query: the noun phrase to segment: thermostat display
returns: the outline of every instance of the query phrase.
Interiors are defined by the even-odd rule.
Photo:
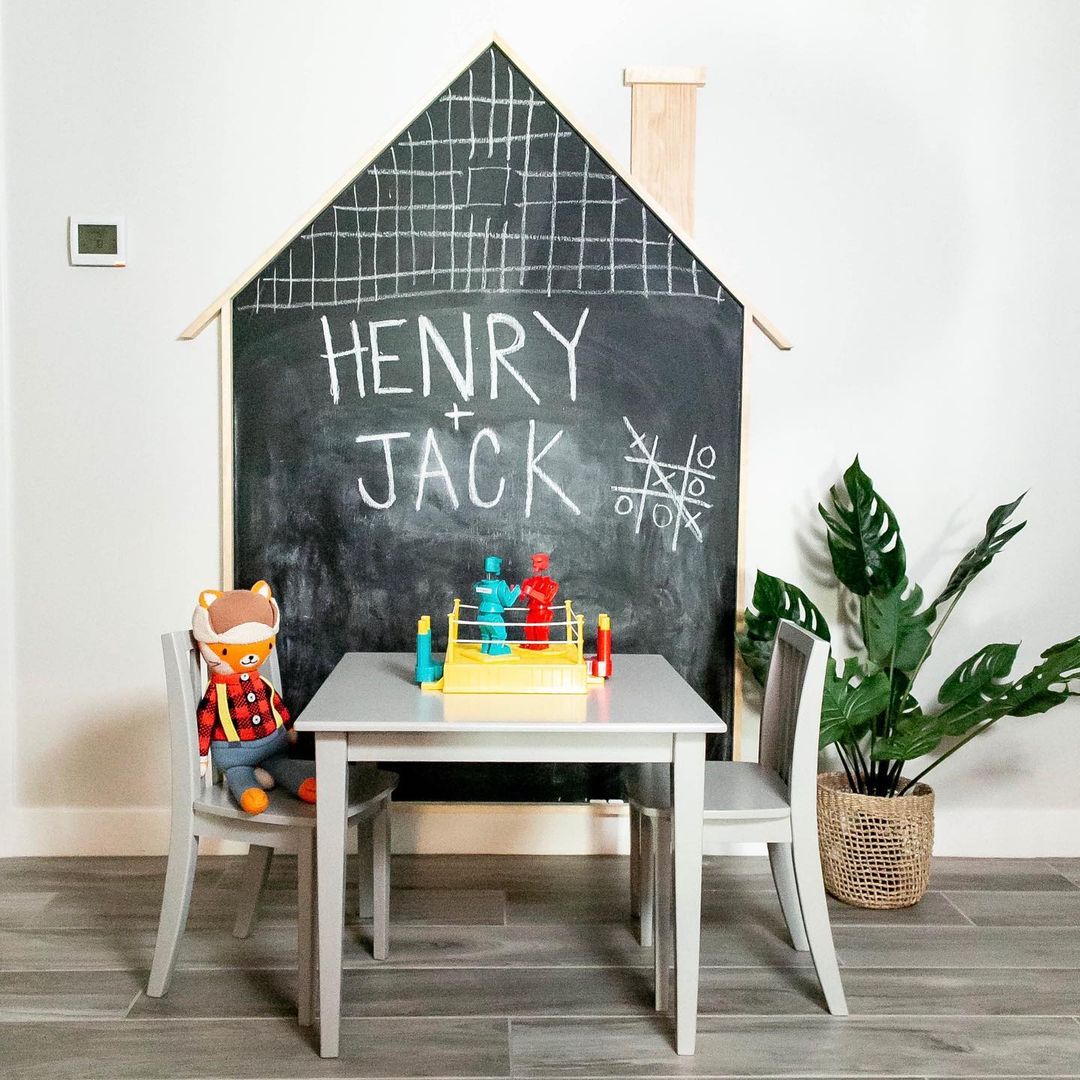
[[[69,246],[71,265],[98,265],[120,267],[126,266],[125,235],[124,220],[120,218],[79,218],[72,216],[69,222]]]

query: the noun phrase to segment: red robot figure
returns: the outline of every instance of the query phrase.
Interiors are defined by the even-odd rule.
[[[551,559],[547,553],[537,553],[532,556],[534,575],[526,579],[521,586],[522,593],[528,600],[527,616],[525,630],[525,642],[521,647],[525,649],[539,650],[548,649],[549,633],[549,624],[552,620],[553,614],[551,604],[559,589],[558,583],[547,574]]]

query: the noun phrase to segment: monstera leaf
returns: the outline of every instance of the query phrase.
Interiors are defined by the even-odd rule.
[[[862,622],[868,658],[877,666],[909,673],[915,670],[923,660],[930,648],[931,636],[928,629],[932,616],[929,611],[918,612],[924,598],[921,588],[904,578],[896,585],[885,593],[871,593],[861,599]]]
[[[906,706],[894,723],[891,733],[875,742],[872,752],[872,759],[878,761],[906,761],[926,755],[937,748],[946,734],[946,726],[939,715],[927,715],[913,698],[908,697]]]
[[[966,553],[952,573],[944,589],[928,608],[928,612],[934,617],[940,605],[961,594],[981,571],[985,569],[1010,539],[1025,527],[1026,521],[1007,528],[1010,517],[1025,496],[1021,495],[1011,503],[999,505],[988,518],[984,535],[977,545]]]
[[[830,489],[834,512],[830,513],[822,504],[819,510],[828,527],[828,543],[835,573],[840,581],[857,596],[865,596],[872,592],[885,594],[903,581],[906,565],[906,557],[896,518],[892,510],[875,491],[871,479],[862,469],[857,456],[844,475],[845,496],[838,485]]]
[[[1050,647],[1041,654],[1042,662],[1014,682],[1002,681],[1011,668],[1017,647],[1012,645],[990,645],[981,650],[962,664],[948,679],[942,689],[942,701],[946,706],[939,715],[949,735],[962,736],[978,726],[993,722],[1005,716],[1023,717],[1045,712],[1073,696],[1080,695],[1080,636]]]
[[[890,736],[876,743],[873,754],[874,759],[909,760],[932,753],[946,737],[974,736],[982,728],[1007,715],[1019,717],[1045,712],[1080,692],[1071,688],[1072,681],[1080,680],[1080,641],[1080,637],[1051,647],[1042,654],[1043,662],[1015,682],[1004,681],[1010,672],[1018,646],[1004,643],[988,645],[962,663],[946,680],[938,695],[945,708],[932,715],[905,713],[898,719]]]
[[[823,698],[819,747],[823,748],[834,743],[848,745],[856,743],[868,733],[874,720],[888,707],[891,690],[890,678],[882,671],[870,669],[854,658],[838,663],[830,657],[828,665]]]
[[[962,663],[943,683],[937,696],[942,706],[962,709],[979,704],[1002,691],[1005,687],[1004,681],[1011,671],[1019,646],[1015,644],[998,643],[985,646]]]
[[[773,642],[778,623],[782,620],[791,621],[826,641],[830,640],[829,627],[822,614],[802,590],[778,578],[759,571],[756,577],[752,603],[757,612],[747,609],[745,616],[746,631],[736,635],[736,641],[741,657],[762,687],[766,680]]]

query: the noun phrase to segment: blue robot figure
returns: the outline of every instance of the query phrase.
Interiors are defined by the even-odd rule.
[[[512,650],[504,643],[507,635],[502,612],[513,605],[520,595],[520,587],[510,587],[501,578],[502,558],[495,556],[487,556],[484,564],[485,578],[474,584],[474,591],[478,597],[480,631],[483,641],[481,652],[490,655],[508,655]]]

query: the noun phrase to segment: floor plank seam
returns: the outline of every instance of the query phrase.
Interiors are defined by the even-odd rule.
[[[946,891],[942,891],[940,894],[945,901],[958,912],[968,925],[973,926],[977,925],[972,918],[965,913],[956,903]]]
[[[343,1019],[378,1022],[426,1020],[435,1021],[505,1020],[509,1023],[574,1021],[607,1022],[648,1019],[656,1015],[650,1002],[644,1002],[636,1012],[518,1013],[492,1012],[446,1013],[354,1013],[343,1007]],[[233,1015],[185,1013],[181,1016],[163,1014],[142,1016],[112,1015],[0,1016],[1,1025],[48,1025],[80,1023],[192,1023],[221,1022],[234,1023],[256,1020],[290,1019],[295,1013],[295,1004],[287,1003],[278,1011],[239,1013]],[[821,1013],[799,1012],[785,1013],[777,1012],[699,1013],[700,1018],[737,1024],[747,1020],[788,1021],[803,1025],[816,1023],[832,1026],[833,1022],[852,1025],[884,1021],[930,1021],[943,1019],[941,1013],[854,1013],[844,1018],[834,1018],[822,1009]],[[1063,1020],[1080,1024],[1080,1019],[1067,1013],[994,1013],[990,1014],[957,1014],[946,1017],[953,1020],[982,1020],[1026,1022],[1040,1020]]]

